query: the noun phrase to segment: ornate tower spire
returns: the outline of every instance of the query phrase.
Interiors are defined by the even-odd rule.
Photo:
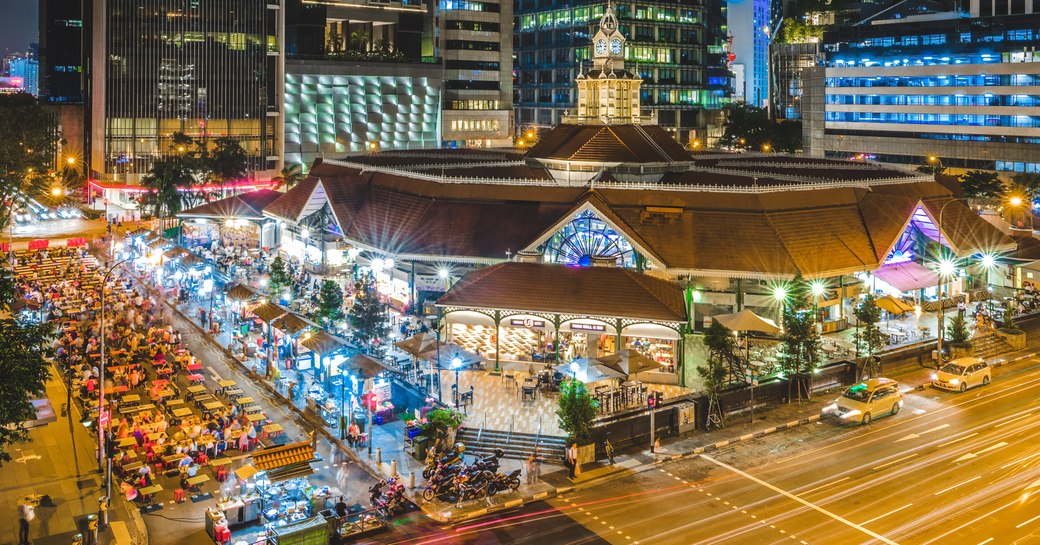
[[[591,49],[592,67],[584,74],[580,68],[576,81],[578,93],[577,114],[571,120],[580,123],[631,124],[645,122],[641,116],[639,90],[642,79],[625,68],[625,44],[627,40],[621,31],[612,5],[609,0],[600,21],[599,28],[592,38]]]

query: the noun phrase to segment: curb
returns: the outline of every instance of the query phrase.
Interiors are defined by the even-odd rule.
[[[689,451],[677,454],[661,459],[655,460],[654,465],[660,464],[666,462],[717,450],[736,443],[757,439],[776,432],[801,426],[818,421],[824,416],[824,412],[801,419],[789,422],[761,430],[743,435],[737,438],[722,441],[695,448]]]

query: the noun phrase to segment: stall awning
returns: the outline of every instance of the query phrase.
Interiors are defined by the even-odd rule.
[[[251,288],[242,284],[237,284],[226,292],[226,298],[230,300],[241,301],[247,301],[257,297],[261,294],[259,294]]]
[[[304,441],[265,449],[252,453],[253,466],[258,470],[267,472],[272,481],[282,480],[310,474],[314,471],[310,466],[310,462],[315,460],[315,454],[314,449],[309,441]]]
[[[936,273],[915,262],[906,262],[898,264],[884,266],[874,272],[875,276],[899,290],[905,292],[934,286],[938,285],[938,277]]]
[[[330,355],[340,350],[351,347],[348,343],[321,330],[317,331],[301,341],[301,344],[308,349],[322,356]]]
[[[289,313],[272,321],[270,325],[288,335],[294,335],[306,329],[313,327],[318,327],[318,325],[302,317],[292,313]]]
[[[266,323],[272,322],[273,320],[286,314],[288,311],[282,307],[274,303],[267,301],[250,310],[250,311],[262,321]]]

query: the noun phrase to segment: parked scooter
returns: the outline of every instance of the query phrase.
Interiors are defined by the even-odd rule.
[[[521,469],[517,469],[507,475],[500,473],[494,474],[491,480],[488,493],[492,495],[498,492],[508,489],[514,491],[518,489],[521,483],[520,479]]]

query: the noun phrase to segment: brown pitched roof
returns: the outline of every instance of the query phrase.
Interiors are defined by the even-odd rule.
[[[663,129],[657,126],[615,125],[570,125],[565,124],[556,127],[542,138],[527,154],[528,158],[598,162],[670,162],[691,160],[689,153]]]
[[[677,283],[627,269],[608,267],[592,267],[580,268],[551,264],[505,262],[473,271],[462,278],[438,301],[437,305],[491,309],[504,309],[594,316],[635,318],[674,322],[686,321],[686,313],[682,289]]]
[[[278,218],[291,221],[296,221],[299,217],[316,186],[319,179],[312,174],[300,182],[263,209],[265,214]]]
[[[205,204],[180,212],[178,216],[187,217],[232,218],[260,219],[264,217],[262,211],[265,207],[281,197],[282,193],[267,189],[263,189],[229,197]]]

